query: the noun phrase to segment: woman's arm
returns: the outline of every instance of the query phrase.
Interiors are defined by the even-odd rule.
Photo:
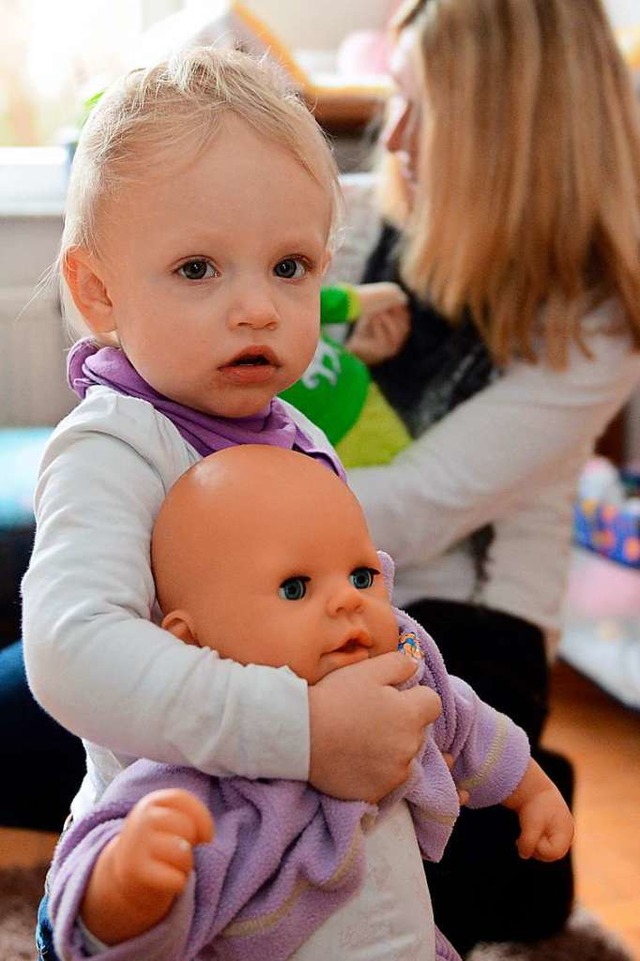
[[[510,513],[520,500],[543,488],[572,457],[576,472],[606,424],[627,399],[640,378],[640,353],[631,353],[628,337],[594,333],[587,339],[594,358],[590,360],[574,347],[567,371],[553,371],[546,365],[514,362],[497,381],[460,406],[398,456],[390,466],[350,470],[348,479],[364,508],[374,539],[379,547],[391,553],[399,567],[428,563],[473,531]]]

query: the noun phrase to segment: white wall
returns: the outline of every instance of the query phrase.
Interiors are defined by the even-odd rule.
[[[245,6],[263,20],[278,37],[290,47],[305,50],[335,50],[346,34],[356,29],[377,28],[383,27],[394,4],[393,0],[331,0],[312,3],[308,0],[242,0]],[[211,16],[223,0],[184,0],[183,7],[199,11],[206,10]],[[146,0],[152,6],[162,0]],[[168,0],[163,0],[163,12]]]
[[[399,5],[393,0],[326,0],[312,3],[308,0],[243,0],[244,4],[257,15],[290,47],[306,50],[335,50],[347,33],[354,30],[383,27],[392,9]],[[145,22],[149,23],[157,18],[182,8],[207,11],[213,16],[218,6],[224,6],[224,0],[142,0]],[[603,0],[614,25],[621,26],[640,24],[640,0]]]
[[[605,0],[605,5],[614,26],[620,27],[636,25],[640,26],[640,0]]]

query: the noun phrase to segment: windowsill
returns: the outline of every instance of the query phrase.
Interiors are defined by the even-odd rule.
[[[0,217],[61,217],[64,211],[68,166],[68,152],[62,145],[52,147],[0,147]]]

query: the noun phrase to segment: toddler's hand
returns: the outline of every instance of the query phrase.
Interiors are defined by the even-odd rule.
[[[183,891],[193,866],[193,848],[198,844],[211,841],[214,835],[214,824],[210,813],[200,800],[184,789],[167,789],[150,793],[136,804],[125,819],[121,833],[106,846],[97,859],[82,905],[82,919],[91,933],[107,944],[116,944],[149,930],[168,913],[176,897]]]
[[[415,662],[401,653],[392,652],[332,672],[309,689],[311,736],[310,782],[320,791],[347,800],[363,799],[375,803],[408,779],[412,762],[422,746],[425,727],[439,716],[441,709],[440,697],[433,691],[420,685],[400,692],[395,686],[409,679],[415,671]]]

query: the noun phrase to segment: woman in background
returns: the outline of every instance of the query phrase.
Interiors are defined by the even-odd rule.
[[[534,755],[570,800],[573,780],[569,762],[540,748],[548,702],[549,668],[557,639],[570,552],[572,505],[578,474],[604,428],[628,398],[640,378],[640,137],[632,85],[599,0],[415,0],[401,10],[392,67],[397,87],[382,140],[389,156],[383,179],[385,226],[363,279],[400,281],[410,295],[411,333],[399,355],[373,368],[373,376],[416,440],[389,465],[350,470],[349,479],[366,512],[375,544],[393,555],[397,565],[395,602],[427,627],[442,650],[449,670],[467,679],[483,698],[514,718],[529,734]],[[509,811],[464,811],[442,863],[425,866],[435,911],[446,934],[462,954],[478,941],[544,938],[562,927],[572,906],[573,882],[570,858],[549,866],[520,860],[512,854],[516,824]]]

